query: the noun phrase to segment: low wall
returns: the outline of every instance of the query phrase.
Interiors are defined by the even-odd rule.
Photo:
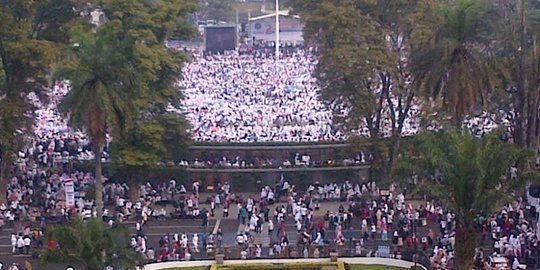
[[[268,185],[273,187],[282,176],[291,184],[295,185],[300,190],[306,190],[308,186],[316,181],[323,183],[342,183],[348,180],[353,182],[361,182],[368,178],[369,165],[362,165],[358,166],[336,167],[326,167],[288,168],[278,169],[272,168],[250,169],[252,168],[238,169],[184,168],[180,167],[161,167],[139,168],[137,174],[140,180],[149,181],[154,184],[167,183],[171,179],[176,179],[178,186],[182,184],[189,187],[193,181],[199,181],[203,190],[210,186],[216,187],[217,184],[227,182],[232,185],[232,189],[235,193],[242,186],[242,191],[249,192],[259,192],[261,187]],[[112,163],[105,163],[103,166],[103,173],[110,179],[121,182],[125,181],[129,183],[134,175],[132,169],[122,167]],[[74,169],[85,172],[94,172],[94,164],[90,162],[78,163],[74,165]]]
[[[195,267],[202,266],[211,266],[216,261],[212,260],[208,260],[204,261],[182,261],[168,262],[158,263],[148,264],[144,266],[144,270],[157,270],[173,268]]]
[[[348,264],[382,265],[397,267],[410,268],[415,265],[412,262],[387,258],[375,258],[359,257],[357,258],[339,258],[339,261]],[[216,262],[212,260],[205,261],[183,261],[159,263],[145,265],[144,270],[159,270],[171,268],[196,267],[199,266],[210,266]],[[278,263],[283,264],[290,263],[309,262],[313,263],[322,262],[329,262],[331,259],[325,258],[323,259],[293,259],[249,260],[250,261],[242,260],[226,260],[224,264],[230,265],[252,263]],[[425,270],[426,268],[420,265],[417,265]]]

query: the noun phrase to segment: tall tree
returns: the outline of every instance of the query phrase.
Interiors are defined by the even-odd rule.
[[[318,1],[296,0],[292,3],[293,8],[306,23],[304,35],[308,42],[315,46],[318,63],[315,74],[321,86],[323,98],[335,106],[341,113],[346,113],[342,123],[347,131],[355,132],[360,126],[365,125],[369,129],[371,150],[374,157],[374,167],[379,168],[384,177],[392,174],[399,150],[401,136],[404,125],[416,94],[412,85],[408,61],[409,53],[413,45],[411,37],[424,35],[428,28],[419,27],[419,23],[437,2],[428,0],[406,1]],[[391,149],[384,151],[380,139],[386,136],[392,137]],[[383,126],[388,119],[390,134],[385,134]]]
[[[108,228],[101,219],[93,219],[85,222],[79,219],[77,219],[67,225],[56,225],[50,228],[46,235],[47,244],[53,240],[57,247],[52,248],[47,245],[41,251],[40,261],[43,266],[49,263],[71,263],[82,267],[87,270],[100,270],[107,266],[111,266],[115,269],[135,269],[142,261],[141,255],[134,250],[130,245],[130,236],[129,229],[122,225],[115,225],[111,228]]]
[[[29,135],[31,125],[33,120],[30,106],[24,98],[25,93],[32,91],[38,92],[48,85],[48,77],[50,69],[59,59],[58,54],[66,41],[67,32],[66,27],[76,16],[71,1],[65,0],[52,1],[54,0],[38,1],[23,0],[19,1],[3,1],[0,5],[0,20],[2,24],[0,31],[0,148],[1,155],[0,178],[0,201],[6,201],[6,178],[9,174],[8,169],[13,162],[12,158],[19,149],[13,146],[21,146],[23,137]]]
[[[140,180],[140,174],[135,173],[142,171],[145,167],[154,166],[161,161],[178,161],[178,154],[184,153],[189,140],[187,132],[189,125],[182,115],[169,112],[170,107],[178,108],[181,103],[182,97],[181,92],[177,85],[183,64],[188,60],[185,54],[164,47],[164,42],[173,35],[179,37],[187,39],[195,35],[196,30],[188,21],[189,15],[198,10],[197,2],[193,0],[183,0],[154,2],[126,0],[120,1],[105,1],[103,7],[111,22],[121,24],[127,44],[133,44],[126,51],[133,64],[133,68],[136,72],[137,91],[133,91],[131,96],[139,112],[132,128],[127,131],[129,135],[122,139],[114,146],[113,159],[122,169],[132,171],[126,175],[131,175],[131,182],[136,183]]]
[[[132,121],[134,108],[127,90],[130,85],[126,79],[133,75],[130,70],[129,60],[124,53],[123,44],[117,39],[116,30],[112,24],[100,27],[96,32],[89,30],[84,27],[78,27],[73,30],[73,39],[76,45],[74,52],[76,58],[61,69],[59,75],[68,78],[72,84],[72,89],[63,101],[62,105],[70,117],[70,123],[75,127],[80,128],[86,132],[91,143],[95,158],[96,204],[98,215],[101,216],[103,209],[103,199],[102,191],[103,187],[102,174],[101,154],[107,143],[107,134],[111,134],[116,137],[120,137]]]
[[[515,193],[521,192],[527,181],[538,181],[538,174],[530,170],[527,166],[529,153],[514,144],[500,141],[501,132],[495,132],[482,139],[476,138],[465,131],[447,131],[424,136],[421,144],[416,146],[409,155],[411,158],[400,161],[400,173],[409,177],[418,177],[421,182],[417,187],[431,198],[437,199],[444,207],[455,214],[456,218],[456,269],[473,269],[473,260],[475,249],[479,243],[474,221],[477,215],[491,215],[498,207],[515,199]],[[520,168],[517,179],[512,179],[509,171],[512,165]],[[435,177],[437,170],[442,177]]]
[[[115,140],[122,139],[125,134],[146,130],[150,127],[147,121],[165,113],[168,106],[177,107],[181,101],[181,94],[175,85],[186,58],[183,54],[167,49],[163,43],[174,34],[188,36],[196,31],[188,22],[188,16],[198,8],[196,0],[164,0],[154,1],[132,0],[105,0],[94,6],[104,12],[106,21],[96,29],[91,29],[84,24],[73,29],[73,38],[77,45],[74,50],[76,60],[65,70],[71,70],[65,73],[73,82],[73,90],[65,100],[72,122],[85,129],[90,138],[95,153],[96,183],[96,204],[100,213],[103,206],[102,200],[101,153],[106,142],[107,134],[111,134]]]
[[[537,1],[519,0],[510,1],[496,1],[500,19],[491,23],[496,23],[499,35],[497,41],[498,49],[498,56],[505,60],[511,75],[504,88],[510,95],[507,99],[513,105],[508,109],[514,111],[514,126],[513,133],[515,142],[521,146],[536,150],[540,145],[540,59],[538,43],[538,34],[540,30],[540,10]]]
[[[448,2],[439,12],[439,22],[433,25],[434,29],[433,35],[427,37],[412,51],[411,68],[416,82],[421,89],[425,97],[433,100],[432,104],[440,105],[451,113],[454,125],[460,127],[467,114],[475,110],[480,112],[487,109],[492,92],[501,84],[501,76],[505,74],[503,66],[489,53],[489,46],[485,46],[494,38],[491,34],[495,32],[490,20],[494,17],[494,7],[491,1],[453,0]]]

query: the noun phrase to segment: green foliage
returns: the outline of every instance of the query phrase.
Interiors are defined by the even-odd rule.
[[[0,16],[0,21],[2,21],[2,27],[0,30],[0,59],[2,60],[3,82],[0,86],[0,95],[10,91],[15,93],[33,90],[46,82],[45,78],[50,65],[57,61],[58,45],[57,40],[42,34],[42,30],[58,22],[58,20],[68,20],[66,16],[55,18],[45,18],[41,15],[47,10],[53,10],[58,8],[62,5],[61,1],[46,1],[37,3],[34,1],[22,0],[20,1],[12,1],[1,3]]]
[[[470,112],[486,110],[491,100],[491,95],[501,84],[506,75],[504,68],[497,59],[491,57],[485,45],[489,43],[495,30],[492,22],[496,17],[492,1],[450,0],[439,12],[436,17],[439,18],[439,23],[434,25],[434,30],[431,37],[427,37],[413,50],[411,59],[414,78],[426,98],[432,98],[437,101],[442,97],[442,106],[452,113],[455,124],[459,126],[464,117]]]
[[[153,123],[143,123],[143,124],[135,127],[126,135],[126,139],[118,142],[118,153],[114,156],[119,159],[120,162],[128,166],[149,166],[156,165],[156,163],[160,158],[165,149],[161,139],[165,130],[157,124]]]
[[[432,7],[436,4],[435,0],[424,0],[408,1],[402,0],[374,1],[370,0],[354,1],[320,1],[294,0],[293,8],[307,24],[303,34],[307,41],[315,45],[318,62],[315,74],[321,86],[323,99],[349,110],[342,120],[342,127],[347,131],[354,131],[365,124],[369,130],[375,169],[384,178],[392,174],[400,144],[401,131],[415,95],[415,90],[410,81],[410,71],[408,67],[408,58],[410,50],[414,47],[413,39],[429,34],[428,27],[419,27]],[[384,149],[378,142],[383,136],[382,128],[385,116],[390,118],[392,143],[388,149]]]
[[[25,141],[26,135],[30,133],[33,121],[31,114],[32,107],[24,100],[25,93],[32,91],[38,92],[49,84],[49,70],[59,59],[59,53],[65,42],[65,29],[57,26],[67,23],[73,19],[73,12],[62,12],[71,9],[68,1],[62,0],[57,1],[47,0],[41,1],[21,0],[19,1],[3,1],[0,5],[0,20],[2,24],[0,32],[0,158],[2,162],[0,169],[0,199],[5,200],[5,193],[6,179],[9,166],[16,151],[18,151]],[[48,34],[55,31],[55,35]],[[55,12],[60,10],[62,14]]]
[[[163,42],[169,37],[180,32],[188,36],[194,28],[187,22],[188,15],[198,9],[195,0],[164,0],[156,1],[134,0],[106,0],[88,4],[88,11],[98,7],[104,12],[106,20],[96,27],[84,21],[71,25],[70,32],[73,43],[71,61],[57,71],[57,76],[68,78],[72,83],[72,90],[64,100],[63,107],[70,117],[71,124],[86,131],[96,154],[96,203],[99,213],[102,207],[101,174],[101,164],[100,155],[109,133],[117,143],[116,160],[120,160],[135,176],[141,167],[154,165],[166,148],[161,142],[166,130],[156,119],[165,114],[167,105],[179,106],[181,99],[180,91],[176,89],[175,84],[185,59],[183,55],[166,48]]]
[[[124,44],[117,37],[117,27],[112,24],[108,24],[93,32],[86,26],[78,26],[72,29],[72,38],[74,42],[74,53],[75,59],[59,69],[57,76],[61,76],[70,80],[72,84],[72,89],[63,101],[62,107],[68,112],[72,125],[86,131],[94,147],[95,153],[100,153],[102,148],[105,144],[107,131],[115,136],[121,136],[132,122],[134,107],[129,96],[130,85],[129,76],[135,76],[130,66],[127,55],[123,54]]]
[[[206,0],[204,6],[204,13],[205,11],[204,17],[208,20],[213,20],[227,22],[234,22],[235,18],[235,13],[234,6],[235,0]]]
[[[530,153],[511,143],[500,141],[501,132],[496,132],[482,139],[476,138],[466,132],[448,131],[425,136],[421,144],[414,148],[409,149],[407,161],[403,159],[400,167],[402,175],[408,177],[417,176],[420,182],[415,185],[417,189],[443,205],[443,208],[453,212],[456,217],[456,229],[457,265],[459,269],[471,269],[474,253],[474,249],[477,245],[477,233],[474,228],[474,221],[477,215],[490,215],[502,205],[510,202],[516,198],[516,194],[523,191],[526,182],[537,182],[539,178],[537,172],[531,171],[527,163]],[[517,166],[518,172],[517,179],[511,179],[510,166]]]
[[[0,154],[2,154],[1,159],[7,158],[11,154],[16,152],[24,139],[22,135],[23,131],[27,132],[31,130],[30,119],[25,114],[28,108],[28,106],[20,96],[5,96],[4,98],[0,97]]]
[[[140,41],[143,40],[150,43],[154,42],[161,43],[172,36],[175,33],[183,33],[186,39],[196,31],[189,22],[189,16],[200,9],[196,0],[158,0],[154,1],[134,0],[102,0],[100,7],[105,13],[107,18],[112,22],[116,22],[121,24],[126,38]]]
[[[106,163],[103,167],[103,174],[107,176],[111,181],[120,182],[134,180],[149,181],[156,183],[169,180],[172,178],[176,179],[179,183],[188,184],[188,175],[185,168],[175,167],[148,166],[143,168],[131,168],[121,164],[116,164]],[[80,163],[73,165],[78,171],[91,172],[94,166],[90,163]]]
[[[105,131],[122,131],[113,133],[115,141],[113,145],[113,159],[135,174],[143,167],[153,166],[163,158],[177,157],[173,151],[186,146],[188,125],[182,115],[167,113],[166,108],[170,105],[177,107],[181,104],[182,96],[176,85],[181,69],[187,58],[183,54],[167,49],[164,45],[164,41],[174,35],[180,34],[186,38],[194,33],[194,28],[187,22],[190,14],[198,9],[196,0],[170,0],[152,1],[133,0],[109,1],[102,1],[100,6],[109,21],[98,27],[96,35],[109,30],[114,40],[107,42],[119,57],[107,56],[101,57],[108,62],[100,64],[115,80],[105,85],[121,85],[118,89],[123,96],[117,95],[114,99],[122,110],[117,119],[123,121],[113,121],[105,119],[99,123],[111,125],[114,129],[104,125],[97,134],[105,136]],[[83,33],[91,36],[93,32],[86,29]],[[114,116],[114,110],[105,115]],[[87,129],[92,125],[84,124]],[[97,119],[94,115],[89,119]],[[121,60],[117,63],[114,59]]]
[[[158,162],[165,162],[172,161],[176,164],[181,159],[186,159],[188,154],[188,148],[190,140],[186,131],[189,126],[183,117],[177,114],[169,113],[158,116],[158,119],[151,122],[141,122],[130,129],[126,136],[113,144],[112,156],[117,165],[116,170],[122,171],[124,175],[123,179],[132,182],[141,182],[146,178],[142,177],[142,169],[156,166]]]
[[[409,148],[407,154],[410,158],[400,164],[402,174],[410,176],[417,175],[425,184],[420,186],[426,194],[435,198],[456,213],[459,221],[471,215],[482,214],[489,214],[501,205],[515,199],[513,192],[519,192],[524,186],[525,181],[535,180],[535,176],[527,168],[519,165],[525,165],[531,154],[511,143],[500,141],[501,132],[496,132],[482,139],[478,139],[466,132],[448,131],[423,136],[423,142],[415,147]],[[521,168],[519,178],[515,180],[510,179],[509,168],[517,164]],[[436,169],[443,176],[440,180],[432,179]]]
[[[40,259],[41,263],[45,265],[49,263],[56,262],[71,263],[83,266],[86,270],[102,269],[106,266],[112,266],[119,269],[133,269],[142,262],[140,254],[130,247],[130,236],[128,228],[124,226],[116,225],[108,229],[102,220],[94,219],[85,222],[79,219],[77,219],[67,225],[54,225],[48,231],[46,237],[48,243],[51,239],[56,242],[58,247],[52,251],[46,244],[41,253]]]
[[[190,136],[187,131],[191,126],[185,118],[173,113],[167,113],[158,117],[157,122],[164,128],[164,132],[162,137],[162,141],[166,151],[163,153],[162,157],[166,160],[178,161],[181,159],[187,159],[189,152],[189,147],[191,143]]]
[[[500,15],[493,23],[497,27],[496,36],[491,46],[501,62],[503,62],[508,70],[509,74],[503,89],[508,90],[505,97],[500,99],[496,104],[501,103],[515,111],[514,141],[520,146],[535,150],[540,146],[540,104],[540,94],[538,82],[540,77],[540,60],[538,42],[538,36],[540,29],[539,2],[530,0],[515,0],[503,1],[495,1]]]
[[[101,7],[109,20],[108,24],[118,25],[117,36],[125,45],[123,53],[130,60],[132,75],[129,79],[131,83],[132,98],[140,109],[145,110],[156,105],[161,112],[169,103],[176,106],[180,103],[180,92],[176,89],[175,84],[183,64],[186,60],[185,55],[168,49],[164,46],[164,41],[173,36],[181,35],[181,38],[188,38],[195,34],[196,30],[188,20],[190,14],[199,9],[196,0],[167,0],[153,1],[131,0],[109,0],[103,2]]]

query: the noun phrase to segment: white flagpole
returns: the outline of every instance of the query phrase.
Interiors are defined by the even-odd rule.
[[[276,0],[275,7],[276,5],[276,24],[275,28],[276,33],[275,50],[276,61],[278,61],[280,56],[280,37],[279,14],[279,0]]]

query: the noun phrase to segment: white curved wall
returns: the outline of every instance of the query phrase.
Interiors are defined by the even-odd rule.
[[[372,264],[384,265],[407,268],[414,266],[414,263],[406,261],[386,258],[376,258],[361,257],[357,258],[339,258],[339,261],[349,264],[357,264],[374,265]],[[145,265],[144,270],[159,270],[171,268],[204,266],[211,266],[215,261],[211,260],[206,261],[182,261],[159,263]],[[327,262],[330,260],[326,258],[327,259],[274,259],[254,260],[250,260],[249,263],[276,263],[321,262]],[[237,264],[245,264],[247,260],[225,260],[226,265]]]

